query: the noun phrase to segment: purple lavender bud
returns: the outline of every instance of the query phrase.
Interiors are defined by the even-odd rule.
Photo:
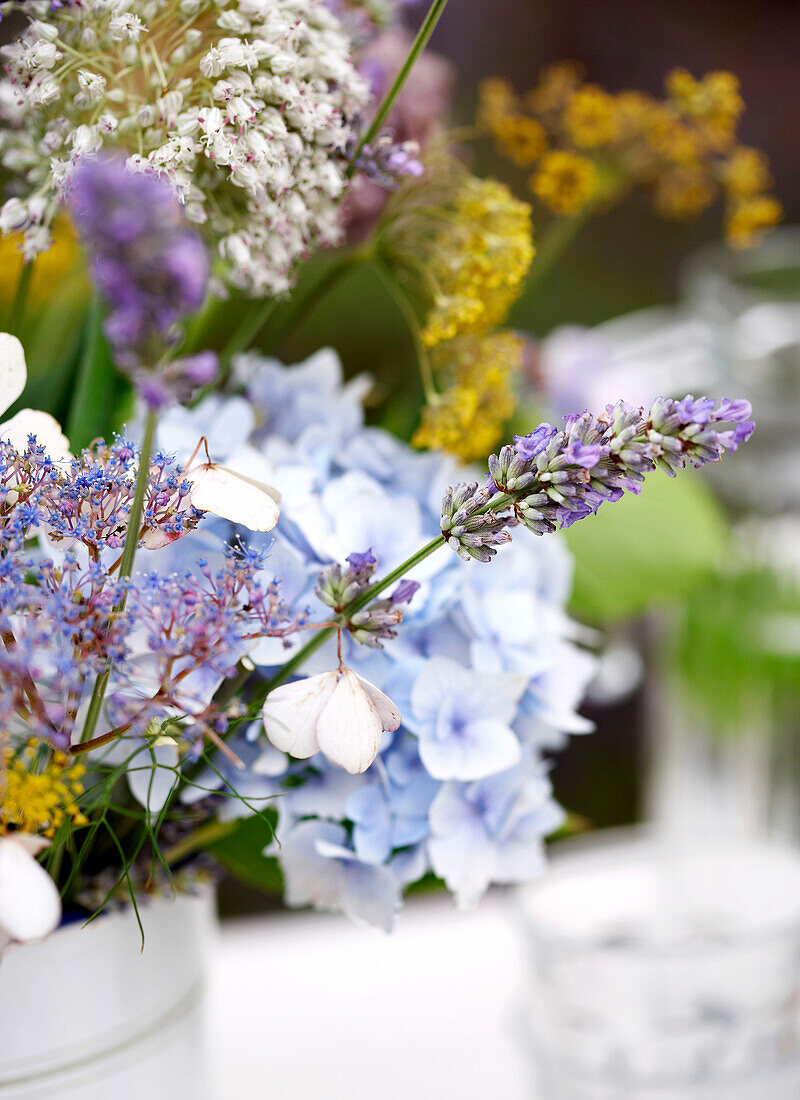
[[[409,603],[420,587],[418,582],[408,579],[402,579],[390,597],[392,604],[396,604]]]
[[[137,390],[142,400],[150,410],[159,410],[171,404],[172,396],[169,389],[157,375],[151,374],[143,374],[137,381]]]
[[[360,64],[359,69],[361,75],[369,85],[371,99],[381,99],[388,84],[388,72],[385,64],[377,59],[368,57]]]
[[[744,399],[732,400],[723,397],[714,418],[716,421],[740,423],[745,421],[749,421],[752,415],[752,407],[749,401]]]
[[[374,142],[363,146],[355,163],[366,178],[384,188],[390,190],[396,189],[402,176],[407,175],[418,177],[424,174],[424,167],[419,158],[419,145],[414,141],[396,142],[393,133],[387,130],[378,135]]]
[[[556,429],[544,421],[533,432],[525,436],[514,436],[514,444],[517,451],[522,457],[529,460],[533,459],[548,446],[557,433]]]
[[[377,564],[377,559],[370,548],[365,552],[361,553],[355,552],[349,555],[346,560],[356,572],[362,572]]]
[[[599,443],[589,444],[585,444],[577,440],[571,442],[565,453],[569,461],[586,469],[590,469],[598,464],[602,455],[603,449]]]
[[[109,307],[105,330],[119,364],[129,371],[145,365],[148,369],[176,338],[175,326],[202,304],[207,288],[210,267],[207,252],[201,240],[184,219],[179,202],[168,183],[151,174],[129,171],[122,156],[82,157],[71,175],[68,201],[72,217],[89,256],[94,282]],[[149,389],[151,398],[155,397],[156,387]]]
[[[694,422],[696,424],[707,424],[714,409],[714,401],[707,398],[695,399],[690,395],[675,404],[682,423],[687,424]]]
[[[216,353],[212,351],[203,351],[180,361],[183,375],[192,386],[203,386],[211,384],[216,378],[219,370],[219,359]]]
[[[750,438],[755,428],[755,421],[749,420],[737,424],[734,429],[719,433],[719,439],[721,444],[724,448],[732,453],[736,451],[741,443],[745,442]]]

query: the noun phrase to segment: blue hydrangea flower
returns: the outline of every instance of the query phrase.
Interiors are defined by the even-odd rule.
[[[353,846],[359,858],[372,862],[387,862],[393,851],[419,844],[429,835],[428,810],[440,786],[425,768],[414,739],[402,734],[397,736],[391,746],[377,761],[368,778],[348,799],[345,805],[345,816],[353,822]]]
[[[276,798],[281,846],[274,850],[284,869],[289,903],[334,907],[385,926],[393,919],[400,890],[432,869],[443,876],[461,900],[475,900],[492,881],[515,881],[540,870],[542,837],[559,821],[542,768],[541,751],[589,725],[575,711],[595,663],[577,643],[578,631],[565,612],[571,579],[570,558],[559,538],[515,540],[487,569],[469,566],[450,553],[434,554],[408,576],[419,584],[396,637],[377,650],[344,637],[344,663],[391,697],[406,721],[394,735],[386,734],[374,765],[362,775],[351,776],[319,755],[286,764],[282,776],[272,755],[268,774],[254,774],[259,753],[249,754],[243,779],[228,765],[230,785]],[[272,532],[264,579],[281,578],[283,599],[294,612],[307,608],[312,619],[325,620],[331,612],[314,594],[322,568],[368,551],[377,558],[379,577],[439,532],[441,495],[447,485],[476,473],[459,469],[452,459],[433,453],[420,454],[382,429],[365,426],[361,403],[368,386],[362,378],[346,385],[334,353],[323,351],[304,364],[289,368],[249,353],[234,364],[241,393],[201,401],[195,409],[169,411],[161,420],[159,443],[168,447],[174,426],[182,458],[205,433],[211,457],[235,469],[238,463],[261,463],[259,476],[281,490],[281,518]],[[471,835],[465,824],[444,828],[446,807],[469,810],[478,839],[472,885],[452,868],[457,852]],[[261,674],[268,677],[299,644],[297,639],[264,638],[249,651]],[[301,677],[329,670],[337,664],[335,642],[330,640],[301,667]],[[221,541],[235,532],[218,521],[204,520],[198,535],[212,531]],[[230,798],[225,813],[248,813],[247,807]],[[173,566],[183,543],[190,548],[189,536],[170,548]],[[214,425],[224,420],[236,429],[214,435]]]
[[[505,884],[518,883],[534,878],[544,870],[543,838],[563,824],[563,812],[552,799],[550,785],[543,768],[528,758],[521,766],[492,777],[471,783],[448,783],[443,785],[432,805],[429,814],[431,833],[428,849],[433,869],[445,882],[454,895],[460,908],[475,905],[491,883]]]
[[[401,886],[395,875],[383,864],[362,860],[348,844],[346,829],[329,821],[305,820],[300,822],[281,840],[280,858],[285,882],[285,898],[288,905],[295,907],[312,905],[319,909],[333,911],[340,910],[357,923],[377,926],[389,932],[401,904]]]
[[[414,683],[411,695],[411,709],[405,716],[405,725],[418,736],[420,756],[430,775],[437,779],[473,780],[500,772],[517,763],[521,754],[520,743],[512,728],[518,705],[526,687],[526,678],[501,672],[484,672],[466,668],[445,657],[437,656],[427,661]]]

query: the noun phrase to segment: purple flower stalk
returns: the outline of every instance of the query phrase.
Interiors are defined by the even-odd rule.
[[[93,280],[110,309],[104,330],[120,366],[135,374],[152,369],[179,336],[178,324],[201,306],[206,294],[209,275],[209,258],[202,240],[186,223],[178,200],[168,184],[153,175],[129,170],[121,156],[82,157],[72,175],[69,194],[70,213],[89,256]],[[151,406],[192,391],[192,379],[200,370],[202,385],[216,374],[216,364],[207,357],[197,364],[198,357],[173,365],[156,380],[143,383],[144,397]]]
[[[319,599],[341,616],[341,625],[348,630],[355,641],[376,648],[382,648],[381,641],[396,637],[395,627],[403,621],[402,605],[410,602],[419,587],[419,583],[406,578],[402,579],[389,597],[372,600],[368,606],[346,618],[347,605],[367,592],[378,566],[378,561],[371,549],[365,552],[350,554],[347,559],[347,569],[336,563],[327,567],[320,573],[315,591]]]
[[[726,450],[733,451],[753,433],[750,403],[723,399],[717,407],[711,399],[688,396],[680,401],[658,398],[648,414],[619,401],[596,418],[588,412],[566,416],[561,430],[545,423],[489,458],[489,482],[484,486],[461,484],[445,492],[442,507],[441,529],[449,545],[465,560],[489,561],[500,544],[510,538],[507,528],[520,523],[536,534],[550,533],[595,513],[604,501],[616,501],[626,492],[639,493],[645,474],[659,466],[671,476],[688,465],[699,467],[707,462],[720,460]]]

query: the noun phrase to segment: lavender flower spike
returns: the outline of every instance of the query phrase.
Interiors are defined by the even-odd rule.
[[[690,395],[680,401],[658,398],[648,414],[619,401],[596,418],[588,412],[566,416],[561,430],[544,423],[488,459],[490,480],[486,486],[460,484],[447,490],[442,501],[441,529],[449,545],[464,559],[490,560],[498,544],[511,538],[506,528],[520,523],[536,534],[547,534],[594,513],[604,501],[616,501],[626,492],[639,493],[645,474],[659,466],[672,477],[680,469],[720,460],[726,450],[733,451],[752,434],[751,406],[744,400],[715,402]]]
[[[495,493],[491,483],[481,488],[475,483],[458,485],[445,491],[442,505],[441,530],[447,542],[463,560],[475,559],[484,562],[490,561],[497,551],[497,546],[510,540],[511,536],[504,528],[509,521],[488,508]]]
[[[104,329],[120,366],[135,374],[154,365],[178,336],[178,323],[202,305],[207,289],[210,266],[205,246],[183,217],[180,204],[169,184],[150,174],[128,170],[123,156],[82,157],[72,174],[69,193],[70,212],[90,258],[93,281],[110,308]],[[199,363],[196,358],[184,361],[183,369],[174,363],[168,376],[142,386],[148,404],[161,404],[172,395],[181,398],[193,385],[199,372],[202,385],[216,372],[207,357]]]

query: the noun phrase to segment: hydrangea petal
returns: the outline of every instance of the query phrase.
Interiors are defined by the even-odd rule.
[[[421,738],[419,749],[422,760],[430,774],[437,779],[475,780],[504,771],[519,761],[521,752],[520,742],[512,730],[501,719],[485,718],[469,722],[459,729],[454,728],[449,717],[443,715],[440,724],[440,738]]]
[[[319,747],[331,761],[339,765],[352,774],[363,772],[372,764],[379,750],[383,728],[381,713],[386,713],[386,705],[377,706],[363,686],[359,677],[349,669],[343,669],[340,674],[335,689],[320,715],[317,727]]]
[[[399,711],[395,704],[386,694],[362,677],[358,676],[359,683],[368,696],[370,702],[374,708],[385,732],[394,732],[400,726],[402,719]]]
[[[337,683],[335,670],[277,687],[268,695],[262,710],[262,719],[267,736],[274,747],[295,757],[305,759],[315,754],[320,748],[317,737],[317,724],[322,710],[331,698]]]
[[[204,465],[193,469],[188,473],[194,483],[190,493],[191,503],[198,509],[209,512],[254,531],[270,531],[278,521],[280,510],[274,498],[275,491],[269,487],[223,467],[212,465]]]
[[[53,880],[22,841],[15,836],[0,837],[0,934],[15,941],[26,942],[44,937],[56,928],[61,919],[61,904],[58,890]]]
[[[27,380],[27,373],[25,357],[23,348],[18,338],[8,333],[0,333],[0,414],[4,412],[19,398],[23,391]]]

